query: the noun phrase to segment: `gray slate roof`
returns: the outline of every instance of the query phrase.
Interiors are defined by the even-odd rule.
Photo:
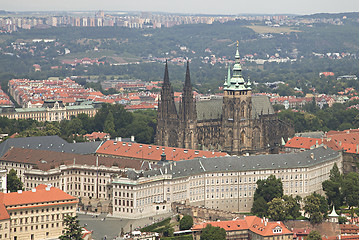
[[[52,151],[59,152],[71,153],[84,154],[91,154],[95,153],[97,149],[101,144],[102,142],[99,141],[95,142],[73,143],[69,143],[58,136],[41,136],[37,137],[15,138],[10,138],[6,140],[0,144],[0,157],[2,157],[11,147],[31,149],[36,149]]]
[[[257,118],[258,115],[261,115],[274,114],[274,110],[267,96],[252,96],[252,118]]]
[[[324,134],[325,133],[321,131],[317,131],[315,132],[309,132],[295,133],[296,138],[297,137],[301,137],[316,138],[323,138]]]
[[[197,116],[197,120],[201,121],[203,120],[220,119],[222,114],[223,103],[223,99],[210,99],[212,100],[197,101],[196,104]],[[252,118],[256,118],[260,115],[274,114],[274,110],[267,96],[252,96]],[[180,104],[176,103],[177,113],[179,110],[179,105]]]
[[[148,177],[165,174],[172,174],[173,179],[198,174],[205,172],[211,172],[256,171],[260,170],[283,169],[306,167],[312,166],[323,162],[330,161],[340,156],[341,153],[335,151],[329,148],[320,147],[318,148],[298,153],[265,155],[243,156],[228,156],[216,158],[198,158],[191,160],[179,161],[172,164],[172,171],[169,165],[166,165],[161,168],[156,170],[147,171],[144,173],[144,177]],[[132,179],[136,179],[134,175],[130,174]],[[311,154],[313,154],[313,159],[311,158]]]
[[[220,119],[222,114],[223,100],[224,99],[214,99],[210,100],[200,101],[196,102],[197,118],[197,120],[203,120],[216,119]]]

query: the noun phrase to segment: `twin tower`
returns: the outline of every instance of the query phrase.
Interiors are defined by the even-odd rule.
[[[168,66],[166,61],[163,85],[158,106],[158,120],[155,140],[155,144],[163,146],[187,148],[191,149],[224,151],[230,154],[238,154],[258,152],[275,152],[278,148],[283,140],[286,140],[294,134],[294,130],[292,126],[278,119],[267,96],[253,96],[250,82],[243,79],[238,48],[237,47],[234,64],[231,75],[230,67],[228,70],[228,75],[223,85],[223,99],[215,99],[200,101],[195,101],[193,94],[188,61],[187,66],[185,81],[180,102],[176,103],[174,99],[174,93],[169,79]]]

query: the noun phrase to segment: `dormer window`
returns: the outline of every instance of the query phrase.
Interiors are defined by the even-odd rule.
[[[282,233],[282,228],[278,226],[273,229],[273,233]]]

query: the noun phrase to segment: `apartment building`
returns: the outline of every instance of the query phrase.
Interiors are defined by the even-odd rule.
[[[0,239],[22,240],[29,239],[33,240],[38,239],[55,239],[62,235],[64,228],[63,221],[66,215],[75,216],[78,199],[69,195],[57,188],[44,185],[40,185],[29,191],[21,191],[10,193],[0,193]]]
[[[219,227],[225,229],[226,233],[226,239],[229,239],[247,240],[251,239],[256,240],[276,240],[280,239],[285,240],[293,240],[293,234],[281,221],[275,222],[269,221],[265,218],[261,218],[254,216],[247,216],[242,219],[238,219],[230,221],[226,221],[206,222],[194,225],[192,228],[193,239],[199,240],[203,229],[208,225],[215,227]]]
[[[273,174],[282,180],[285,195],[297,195],[304,197],[314,192],[322,193],[322,182],[328,179],[330,171],[335,163],[342,170],[342,154],[325,147],[321,147],[304,152],[288,154],[245,156],[230,156],[211,158],[198,158],[190,160],[174,162],[165,165],[158,169],[139,173],[128,171],[126,177],[115,178],[112,182],[112,190],[113,212],[114,216],[130,218],[148,216],[168,212],[172,202],[179,202],[192,205],[235,212],[249,212],[251,208],[257,180],[266,178]]]

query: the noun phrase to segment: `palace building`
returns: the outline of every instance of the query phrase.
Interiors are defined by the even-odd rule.
[[[343,159],[341,153],[325,147],[321,147],[304,152],[289,154],[275,154],[244,156],[229,156],[209,158],[198,158],[190,160],[168,163],[157,169],[141,172],[127,171],[126,175],[113,179],[111,184],[113,215],[125,218],[139,218],[169,212],[171,208],[171,203],[176,202],[189,205],[222,210],[232,212],[250,212],[252,205],[257,180],[268,178],[271,174],[282,180],[284,194],[305,197],[315,192],[323,194],[322,182],[329,179],[330,171],[335,163],[341,170]]]
[[[193,94],[188,63],[181,102],[177,105],[174,100],[174,93],[170,82],[167,63],[166,64],[162,89],[158,107],[158,120],[157,131],[155,141],[157,145],[195,149],[224,151],[230,154],[239,154],[249,152],[273,152],[282,142],[282,140],[286,140],[294,134],[294,130],[292,126],[278,118],[273,109],[267,96],[253,96],[250,81],[245,82],[242,73],[238,48],[235,57],[235,62],[232,73],[228,67],[228,75],[223,87],[224,91],[223,99],[216,99],[196,102],[193,97]]]

